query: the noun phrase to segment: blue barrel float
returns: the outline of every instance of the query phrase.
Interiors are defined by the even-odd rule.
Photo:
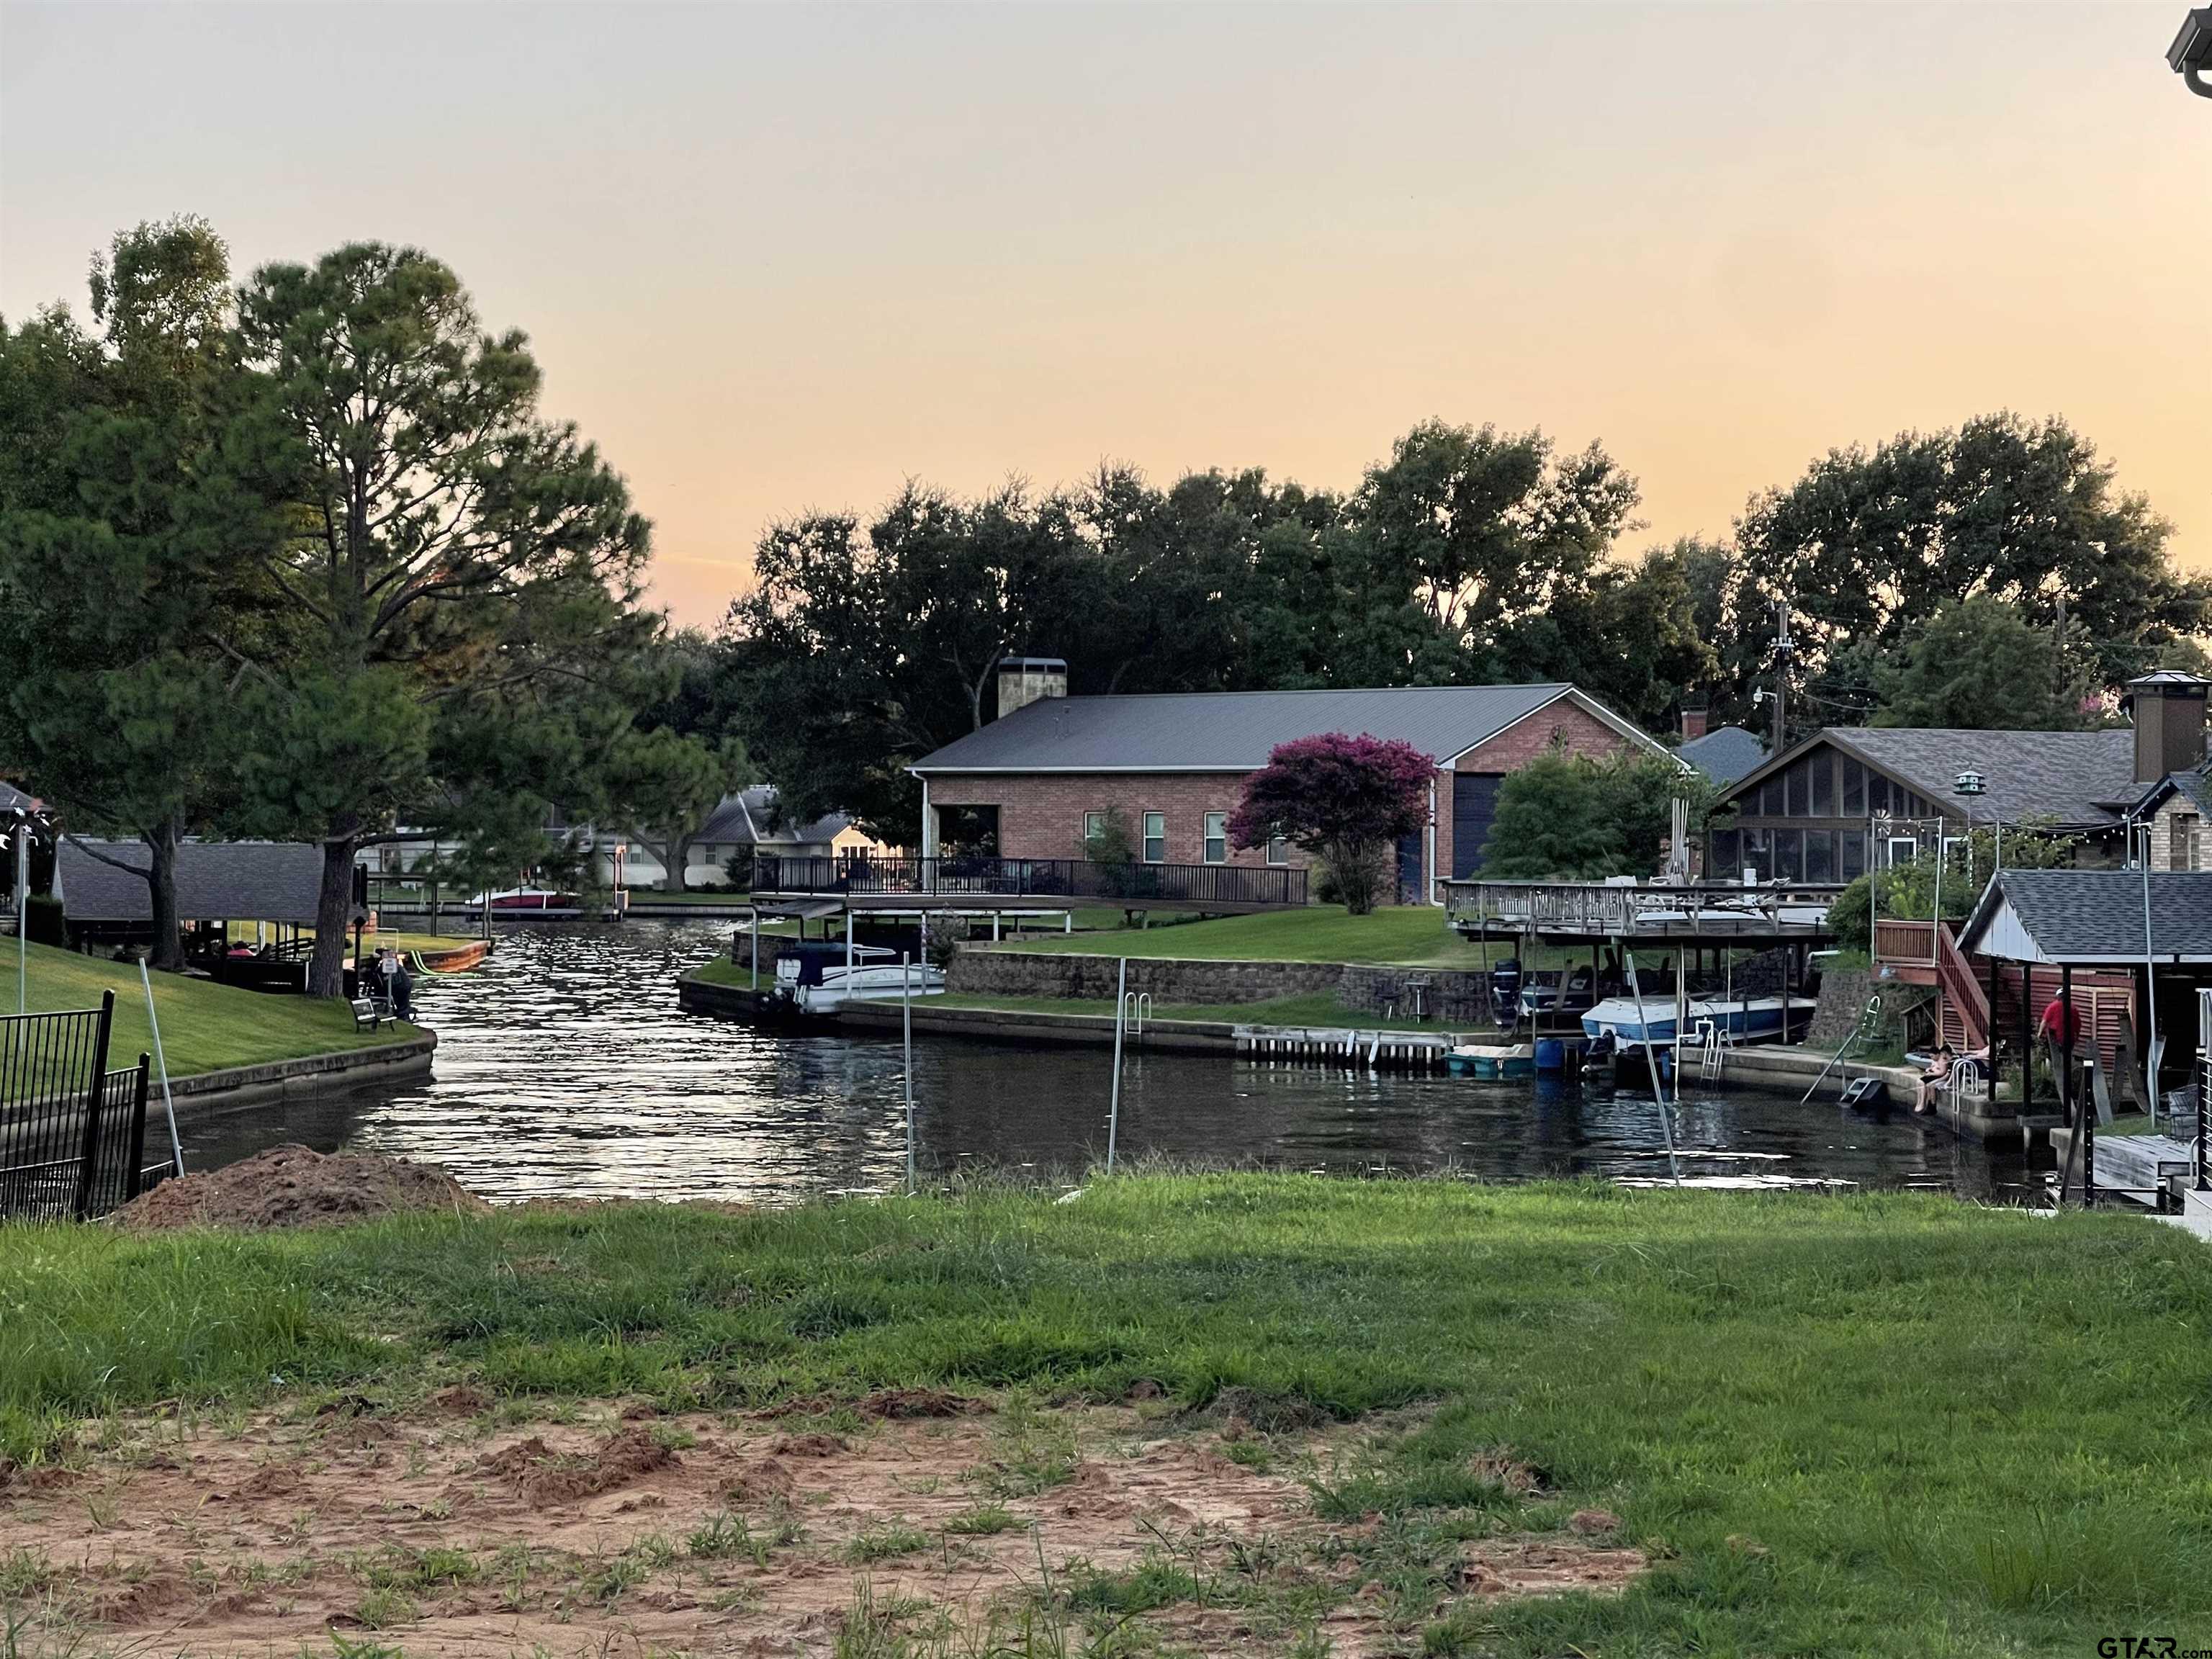
[[[1565,1067],[1565,1045],[1562,1040],[1555,1038],[1538,1039],[1534,1046],[1534,1065],[1538,1072],[1562,1072]]]

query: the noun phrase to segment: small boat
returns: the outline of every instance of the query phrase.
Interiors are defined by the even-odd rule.
[[[1590,970],[1586,966],[1565,974],[1557,971],[1536,974],[1529,978],[1519,994],[1519,1008],[1523,1017],[1534,1018],[1550,1014],[1579,1014],[1590,1009],[1596,1001]]]
[[[479,965],[491,951],[490,941],[478,940],[460,942],[454,948],[440,950],[414,950],[409,953],[414,972],[424,975],[455,974],[467,971]]]
[[[574,911],[581,908],[582,900],[579,895],[538,887],[523,887],[476,896],[467,902],[480,908],[488,903],[495,913]]]
[[[881,947],[853,946],[849,958],[844,945],[786,946],[775,963],[776,992],[796,1010],[811,1014],[831,1014],[849,1001],[896,1002],[908,994],[917,997],[944,993],[945,971],[923,962],[902,963],[892,959],[896,953]]]
[[[1535,1045],[1532,1042],[1500,1044],[1465,1044],[1449,1050],[1446,1062],[1452,1072],[1480,1080],[1498,1080],[1533,1077],[1536,1072]]]
[[[1765,996],[1744,999],[1692,998],[1687,1004],[1689,1036],[1694,1039],[1706,1024],[1735,1042],[1786,1039],[1788,1030],[1808,1021],[1816,1005],[1812,999]],[[1582,1017],[1584,1031],[1592,1038],[1607,1040],[1620,1048],[1641,1047],[1646,1041],[1672,1046],[1677,1041],[1677,1006],[1673,994],[1644,996],[1641,1010],[1633,996],[1613,996],[1597,1004]]]

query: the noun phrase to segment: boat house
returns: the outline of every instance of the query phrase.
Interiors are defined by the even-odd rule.
[[[924,786],[923,858],[963,851],[1005,860],[1082,860],[1088,839],[1118,813],[1144,866],[1304,870],[1309,855],[1284,842],[1250,850],[1232,847],[1227,829],[1248,779],[1280,744],[1336,731],[1406,741],[1436,761],[1426,825],[1399,848],[1399,896],[1411,902],[1440,902],[1440,881],[1479,871],[1502,780],[1556,744],[1593,758],[1633,748],[1671,757],[1674,751],[1578,689],[1568,684],[1067,696],[1066,663],[1052,659],[1010,659],[1000,668],[998,718],[911,767]]]
[[[280,932],[313,927],[322,870],[322,849],[313,843],[185,842],[179,847],[176,877],[179,919],[215,933],[240,921],[274,925]],[[52,892],[62,906],[70,942],[80,946],[137,945],[151,941],[153,927],[149,884],[141,873],[150,865],[151,850],[139,841],[95,841],[73,836],[64,838],[57,856]]]

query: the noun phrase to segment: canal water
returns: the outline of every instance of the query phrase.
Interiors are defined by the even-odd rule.
[[[286,1140],[438,1162],[471,1188],[496,1200],[570,1196],[787,1202],[824,1193],[892,1191],[904,1180],[901,1050],[897,1042],[764,1030],[679,1012],[675,977],[726,946],[727,925],[634,923],[517,932],[476,972],[416,982],[417,1013],[440,1034],[434,1081],[204,1122],[185,1134],[188,1167],[210,1168]],[[1146,1052],[1134,1047],[1126,1060],[1119,1146],[1121,1155],[1349,1174],[1456,1172],[1487,1181],[1594,1176],[1638,1182],[1668,1179],[1662,1119],[1650,1094],[1553,1079],[1504,1084]],[[2021,1196],[2023,1169],[1905,1111],[1878,1121],[1786,1094],[1690,1087],[1674,1123],[1686,1179],[1705,1185],[1924,1188],[2002,1202]],[[920,1165],[929,1175],[973,1166],[1044,1181],[1077,1174],[1105,1149],[1110,1051],[916,1037],[915,1071]]]

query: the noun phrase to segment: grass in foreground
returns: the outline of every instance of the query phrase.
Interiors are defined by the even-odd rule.
[[[375,1032],[357,1031],[345,1003],[258,993],[185,976],[156,973],[151,978],[168,1071],[173,1078],[284,1059],[376,1046],[414,1036],[414,1027],[386,1024]],[[138,968],[34,945],[28,946],[27,1006],[33,1012],[97,1007],[103,991],[113,990],[116,1000],[110,1067],[120,1070],[153,1046]],[[0,983],[7,1012],[13,1012],[15,967],[13,941],[0,946]]]
[[[1375,1549],[1486,1533],[1498,1522],[1499,1449],[1534,1466],[1558,1502],[1609,1508],[1657,1565],[1615,1600],[1572,1596],[1471,1607],[1409,1638],[1405,1651],[1499,1655],[2087,1653],[2112,1632],[2212,1631],[2205,1336],[2212,1315],[2212,1252],[2180,1232],[2125,1217],[2022,1218],[1919,1195],[1765,1196],[1235,1176],[1096,1181],[1073,1204],[1009,1188],[742,1215],[647,1206],[401,1219],[328,1233],[130,1237],[95,1229],[0,1230],[0,1446],[17,1459],[58,1453],[79,1416],[173,1400],[192,1413],[364,1389],[395,1402],[463,1377],[514,1403],[643,1395],[671,1409],[732,1410],[898,1384],[1118,1401],[1142,1382],[1191,1407],[1237,1387],[1259,1425],[1421,1407],[1358,1463],[1315,1471],[1310,1486],[1322,1516],[1368,1523]],[[1040,1419],[1012,1468],[1050,1462]],[[1100,1588],[1101,1606],[1143,1590],[1135,1581]]]

